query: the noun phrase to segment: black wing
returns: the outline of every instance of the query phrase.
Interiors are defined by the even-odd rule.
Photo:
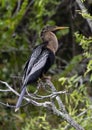
[[[42,44],[36,47],[35,48],[32,53],[31,57],[29,59],[26,63],[24,69],[24,73],[22,81],[24,81],[24,80],[26,76],[27,74],[28,76],[28,74],[32,68],[34,63],[37,58],[38,60],[38,58],[41,53],[44,46],[44,44]]]
[[[18,110],[18,108],[19,108],[21,104],[26,91],[26,86],[29,82],[32,83],[35,79],[36,81],[43,72],[43,69],[47,61],[49,55],[49,51],[45,50],[41,53],[40,53],[38,57],[36,58],[38,59],[33,60],[35,61],[31,63],[30,61],[32,60],[29,61],[27,68],[30,70],[26,70],[27,72],[25,76],[25,78],[23,82],[22,90],[20,96],[16,105],[16,109],[14,110]]]
[[[29,82],[31,83],[35,81],[39,78],[43,71],[43,69],[47,61],[49,55],[49,51],[45,50],[41,53],[42,54],[38,56],[38,57],[34,62],[31,69],[30,69],[26,75],[23,83],[24,85],[23,86],[27,85]],[[30,62],[29,65],[30,67]]]

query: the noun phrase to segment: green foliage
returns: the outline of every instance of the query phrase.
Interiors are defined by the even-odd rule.
[[[85,74],[86,74],[92,71],[92,60],[90,60],[87,66],[87,70]],[[92,75],[91,74],[91,76],[92,76]],[[91,81],[91,78],[90,79]]]
[[[82,17],[85,18],[92,20],[92,16],[88,13],[87,12],[86,10],[81,11],[83,12],[79,11],[79,15],[80,13]]]
[[[83,2],[86,0],[81,0]]]
[[[88,37],[83,36],[83,35],[78,33],[77,31],[75,34],[76,38],[76,42],[80,43],[80,47],[81,45],[84,51],[91,51],[88,49],[90,49],[92,42],[92,37],[86,38]]]
[[[86,129],[87,129],[91,130],[92,124],[91,117],[92,107],[92,103],[91,103],[89,98],[88,97],[87,89],[92,88],[92,55],[92,37],[88,37],[88,38],[77,32],[75,33],[76,41],[81,47],[82,47],[83,51],[82,55],[76,56],[74,57],[70,63],[66,68],[62,74],[60,75],[63,77],[59,78],[59,81],[63,87],[67,90],[69,94],[66,94],[65,97],[65,103],[67,107],[68,105],[67,109],[70,114],[73,117]],[[86,69],[84,73],[85,74],[79,75],[77,71],[72,71],[77,67],[78,69],[78,65],[81,69],[84,69],[80,67],[81,65],[80,63],[84,60],[82,59],[86,59],[88,61],[86,65]],[[83,17],[92,19],[92,15],[91,17],[90,15],[83,12],[81,14]],[[83,82],[88,76],[89,78],[87,83]],[[66,76],[71,75],[68,77]],[[72,75],[75,74],[74,76]],[[73,69],[70,69],[71,68]]]
[[[21,75],[23,68],[23,66],[26,61],[31,53],[31,51],[35,45],[40,44],[39,36],[41,29],[45,24],[56,25],[54,24],[61,25],[65,25],[66,20],[62,21],[63,18],[65,18],[64,12],[62,16],[61,12],[64,10],[62,6],[61,0],[35,0],[29,8],[29,0],[23,0],[19,5],[18,1],[14,0],[13,1],[9,0],[1,0],[0,3],[0,79],[4,80],[7,82],[12,84],[16,90],[21,86]],[[87,89],[92,83],[92,73],[91,75],[92,69],[92,37],[88,38],[77,32],[75,34],[76,41],[83,51],[78,55],[71,58],[70,57],[70,53],[72,53],[72,48],[70,51],[69,45],[71,48],[71,39],[68,39],[68,47],[64,43],[65,48],[61,48],[63,49],[68,48],[64,55],[62,59],[66,59],[66,55],[69,56],[67,59],[68,64],[64,68],[62,72],[56,75],[59,79],[60,85],[57,80],[55,83],[61,91],[61,88],[65,89],[69,92],[65,95],[61,95],[62,100],[67,110],[71,116],[87,130],[92,130],[92,118],[91,120],[92,106],[91,108],[92,103],[90,101],[87,93]],[[15,114],[11,109],[4,107],[0,106],[0,129],[15,130],[21,129],[24,130],[62,130],[66,129],[70,130],[74,130],[69,124],[62,119],[51,117],[52,113],[49,114],[44,111],[29,105],[22,110]],[[15,95],[11,93],[6,93],[4,94],[0,92],[0,101],[8,102],[11,104],[15,105],[16,101],[15,99]],[[88,60],[86,67],[86,69],[83,74],[79,74],[79,69],[84,69],[80,66],[84,58]],[[56,32],[61,44],[62,40],[61,35],[67,34],[70,30]],[[78,12],[85,18],[92,19],[92,16],[84,11],[85,12]],[[19,79],[13,78],[13,76],[19,76]],[[86,78],[88,78],[88,82],[84,82]],[[61,54],[58,56],[61,58]],[[57,9],[60,8],[60,11]],[[20,6],[19,8],[18,10],[18,6]],[[12,36],[15,35],[15,37]],[[66,39],[64,42],[65,43]],[[0,86],[1,88],[1,83]]]
[[[77,42],[81,43],[80,44],[80,47],[81,45],[84,51],[83,55],[85,59],[86,58],[90,60],[89,61],[87,65],[87,69],[85,73],[86,75],[87,73],[92,71],[92,58],[91,60],[92,56],[92,37],[87,38],[81,34],[81,35],[77,33],[75,33],[76,39],[77,37]]]
[[[79,64],[83,58],[82,55],[78,55],[74,57],[70,62],[68,66],[67,65],[65,69],[60,75],[61,77],[65,76],[64,77],[68,75],[69,73],[71,76],[70,72],[73,71],[73,67],[75,69],[76,69]],[[74,70],[75,71],[77,70]],[[78,72],[76,72],[76,73],[77,73]]]
[[[34,28],[37,32],[38,35],[40,32],[39,30],[43,27],[41,26],[45,26],[43,25],[46,24],[55,25],[55,21],[54,21],[51,19],[50,18],[54,13],[55,15],[55,10],[52,9],[54,8],[55,9],[57,5],[58,5],[60,1],[59,0],[57,1],[52,0],[52,1],[47,0],[43,1],[45,0],[41,0],[39,1],[35,1],[34,4],[33,10],[35,11],[33,11],[29,14],[33,16],[34,17],[30,17],[29,22],[29,28],[33,29],[34,31]]]
[[[46,121],[46,115],[42,116],[40,116],[33,118],[31,118],[27,120],[26,119],[26,123],[23,129],[22,127],[22,130],[31,130],[29,129],[33,130],[37,130],[36,129],[40,130],[44,129],[42,130],[50,130],[51,129],[50,125],[48,121]]]
[[[4,13],[4,16],[3,14],[0,20],[0,40],[1,38],[0,43],[0,47],[1,45],[4,49],[11,46],[14,47],[16,46],[16,40],[13,38],[12,37],[13,34],[16,29],[17,26],[24,15],[26,7],[27,7],[28,1],[26,0],[22,3],[21,8],[17,14],[18,15],[14,15],[13,17],[13,9],[15,8],[16,2],[17,1],[9,2],[10,1],[1,2],[2,6],[2,8],[0,8],[0,11]]]
[[[65,101],[64,101],[67,107],[68,112],[86,129],[92,130],[91,129],[92,125],[91,116],[92,108],[90,102],[91,104],[89,97],[88,99],[87,89],[90,88],[89,83],[92,85],[92,73],[91,75],[92,69],[92,37],[87,38],[81,34],[77,33],[75,33],[77,43],[79,43],[79,44],[83,49],[84,50],[82,56],[80,55],[78,56],[80,60],[80,61],[73,60],[72,61],[71,63],[74,61],[74,65],[70,68],[73,68],[73,70],[69,69],[71,65],[72,64],[68,65],[63,73],[61,78],[59,78],[59,81],[63,87],[67,90],[69,94],[66,94],[65,97]],[[82,61],[85,57],[86,60],[88,60],[88,64],[87,62],[85,73],[82,75],[77,75],[79,74],[75,71],[76,72],[72,72],[74,69],[74,66],[76,69],[76,66],[81,65],[78,63],[82,62]],[[83,82],[88,76],[89,78],[89,79],[87,83]],[[69,73],[69,71],[67,70],[72,70],[70,73],[71,76],[67,77],[67,76]],[[72,77],[73,73],[75,73],[74,77],[73,75]],[[72,59],[76,59],[75,57]]]
[[[65,88],[66,91],[67,89],[68,94],[66,94],[64,98],[65,98],[64,104],[65,103],[67,107],[67,109],[68,111],[71,116],[78,121],[80,125],[81,124],[85,129],[90,128],[89,130],[91,130],[91,125],[92,123],[91,118],[91,114],[90,114],[92,111],[92,109],[90,107],[90,101],[87,96],[87,88],[85,84],[82,84],[82,81],[84,77],[76,75],[72,76],[71,78],[65,77],[60,78],[59,81],[60,83],[61,81],[61,85]]]

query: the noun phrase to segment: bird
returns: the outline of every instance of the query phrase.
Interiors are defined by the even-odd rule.
[[[26,89],[27,85],[31,84],[35,82],[45,74],[54,63],[55,57],[55,55],[58,49],[59,44],[58,43],[57,36],[56,38],[55,31],[57,30],[61,30],[66,29],[69,27],[53,26],[48,25],[44,27],[43,26],[42,32],[41,30],[40,36],[42,40],[42,43],[34,48],[32,53],[30,57],[26,63],[25,67],[24,68],[24,72],[22,84],[22,89],[19,97],[15,107],[15,113],[20,108],[23,98],[26,92]]]

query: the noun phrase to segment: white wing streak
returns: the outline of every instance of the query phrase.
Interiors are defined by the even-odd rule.
[[[31,75],[35,73],[35,72],[43,67],[44,67],[45,64],[47,60],[49,54],[48,51],[44,51],[46,52],[43,52],[41,56],[40,55],[38,61],[34,64],[30,72],[28,73],[30,74],[27,74],[24,80],[23,84],[26,84],[30,78]]]
[[[33,65],[35,66],[32,67],[32,69],[30,73],[30,75],[34,73],[38,70],[42,68],[42,66],[43,68],[45,64],[48,57],[48,53],[44,52],[41,56],[40,58],[39,56],[39,59],[37,63]]]
[[[28,74],[30,70],[33,65],[34,62],[40,54],[42,50],[42,47],[40,46],[38,46],[34,51],[31,56],[28,66],[26,74]]]

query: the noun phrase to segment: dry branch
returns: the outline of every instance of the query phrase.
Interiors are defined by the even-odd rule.
[[[48,85],[51,91],[51,94],[50,94],[46,96],[42,96],[36,95],[38,96],[30,94],[27,92],[27,97],[23,97],[25,98],[23,99],[27,101],[27,104],[30,103],[34,105],[40,107],[38,106],[43,107],[49,109],[47,110],[52,110],[53,114],[54,114],[64,119],[72,126],[77,130],[83,130],[85,129],[81,127],[76,121],[71,118],[67,112],[63,103],[60,97],[58,96],[61,94],[67,93],[65,92],[67,91],[63,91],[57,92],[57,91],[55,87],[52,82],[48,79],[47,79],[45,84],[44,82],[44,86],[47,86]],[[5,85],[8,89],[5,90],[9,90],[17,96],[21,95],[16,91],[6,82],[0,80],[0,83]],[[12,106],[7,103],[7,104],[0,102],[0,104],[1,104],[7,107],[14,107],[16,106]],[[47,100],[43,102],[39,102],[38,103],[38,99],[40,101],[40,99],[43,100],[41,99],[45,99],[43,98],[47,99]],[[57,108],[57,106],[55,104],[54,100],[56,100],[58,104],[59,108]],[[0,88],[1,92],[7,92],[5,91],[4,91],[1,89]],[[50,100],[48,100],[49,97]],[[37,98],[37,102],[36,100]]]

